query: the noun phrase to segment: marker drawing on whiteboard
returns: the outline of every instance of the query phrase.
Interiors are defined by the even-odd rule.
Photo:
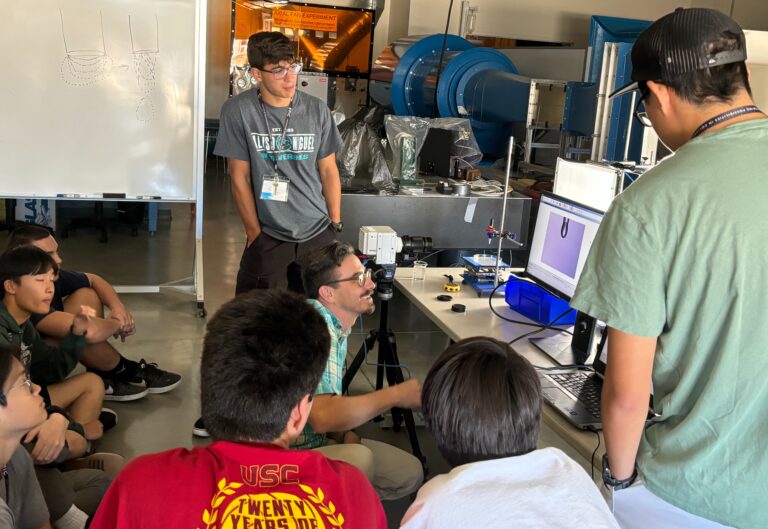
[[[157,78],[157,61],[160,50],[159,31],[159,22],[155,13],[153,26],[150,21],[134,15],[129,15],[128,20],[132,49],[134,70],[141,95],[136,110],[136,117],[138,121],[147,123],[153,120],[156,110],[153,94]]]
[[[80,23],[78,31],[70,29],[69,35],[66,28],[64,11],[59,9],[63,42],[65,54],[60,67],[61,79],[67,84],[73,86],[86,86],[102,80],[110,73],[113,65],[113,59],[107,54],[104,36],[102,12],[75,13],[75,9],[68,10],[67,17],[70,22],[77,18]]]

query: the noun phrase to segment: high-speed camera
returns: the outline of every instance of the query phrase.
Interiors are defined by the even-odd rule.
[[[397,233],[389,226],[362,226],[359,232],[358,249],[372,260],[368,264],[375,272],[378,296],[384,301],[392,298],[392,289],[398,257],[413,253],[432,250],[432,242],[431,237],[417,236],[406,236],[398,237]]]
[[[399,237],[393,228],[386,226],[364,226],[360,228],[358,246],[361,252],[374,259],[377,265],[385,265],[396,264],[398,254],[410,254],[428,251],[432,249],[432,237],[406,235]]]

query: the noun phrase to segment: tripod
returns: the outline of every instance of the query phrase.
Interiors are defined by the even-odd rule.
[[[392,296],[392,284],[380,280],[377,289],[381,301],[379,326],[378,330],[372,330],[365,339],[344,376],[342,382],[342,394],[347,392],[349,385],[365,359],[367,351],[372,351],[374,346],[378,343],[378,352],[376,390],[382,389],[384,372],[386,371],[387,382],[390,386],[404,382],[404,378],[397,353],[397,348],[395,335],[388,327],[388,303]],[[421,452],[415,428],[415,423],[412,411],[408,409],[392,408],[393,428],[397,432],[404,420],[408,433],[413,455],[421,461],[425,476],[429,475],[425,457]]]

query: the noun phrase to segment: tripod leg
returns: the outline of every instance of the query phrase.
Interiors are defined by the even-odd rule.
[[[342,394],[347,393],[349,385],[361,366],[366,356],[366,352],[370,352],[375,344],[376,340],[376,332],[372,330],[368,337],[365,338],[364,342],[359,349],[350,365],[347,369],[342,380]]]
[[[384,351],[385,361],[387,365],[387,374],[388,384],[391,386],[404,382],[404,378],[397,353],[396,348],[396,341],[394,333],[390,331],[379,343],[380,351]],[[428,469],[426,458],[420,450],[420,446],[416,432],[416,428],[412,410],[408,409],[392,408],[393,421],[397,427],[403,419],[405,423],[406,429],[408,433],[413,455],[421,461],[425,478],[428,474]]]

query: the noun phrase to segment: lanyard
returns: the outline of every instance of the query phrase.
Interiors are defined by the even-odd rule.
[[[274,173],[278,173],[278,154],[282,148],[285,138],[292,111],[293,98],[291,99],[283,125],[279,143],[275,145],[275,149],[271,153],[273,156]],[[272,137],[268,117],[265,106],[262,100],[260,91],[259,90],[258,95],[260,107],[264,118],[268,139],[271,143]]]
[[[759,108],[754,105],[748,105],[735,108],[713,117],[702,124],[697,128],[693,134],[691,139],[695,138],[705,131],[718,124],[742,115],[752,113],[757,113],[761,112]]]

